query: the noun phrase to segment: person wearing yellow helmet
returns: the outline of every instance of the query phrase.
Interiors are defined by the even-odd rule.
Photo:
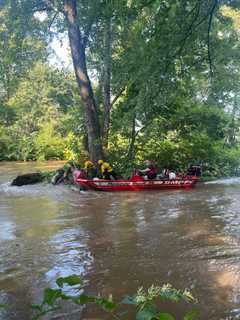
[[[98,160],[97,164],[100,166],[105,162],[102,160]]]
[[[94,167],[93,161],[92,163],[90,160],[88,160],[84,162],[84,169],[88,169]]]
[[[103,179],[108,180],[118,179],[117,178],[117,176],[110,164],[107,162],[102,161],[104,160],[98,160],[98,165],[99,171]]]
[[[90,160],[86,160],[88,161],[85,161],[84,166],[84,171],[88,179],[92,179],[97,176],[97,170],[93,163],[93,162],[90,161]]]

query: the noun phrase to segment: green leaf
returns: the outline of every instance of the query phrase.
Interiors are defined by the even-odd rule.
[[[62,288],[64,284],[66,284],[70,286],[81,285],[83,285],[83,283],[79,276],[75,275],[71,275],[66,277],[61,277],[56,280],[57,285],[61,288]]]
[[[79,297],[79,300],[81,303],[82,304],[89,302],[95,302],[95,297],[90,296],[85,294],[81,294]]]
[[[123,300],[121,302],[122,304],[131,305],[137,305],[137,303],[134,297],[132,297],[127,295],[125,296],[124,296]]]
[[[195,320],[199,318],[199,311],[197,310],[193,310],[189,312],[184,316],[184,320]]]
[[[56,289],[46,288],[44,291],[43,301],[42,304],[46,304],[52,306],[56,301],[56,300],[62,296],[62,290],[60,289]]]
[[[114,303],[110,300],[103,298],[89,295],[83,294],[82,294],[77,297],[71,297],[72,302],[79,304],[93,303],[101,307],[105,310],[108,311],[112,311],[116,309],[117,308],[117,304]]]
[[[5,309],[9,307],[8,305],[4,304],[0,304],[0,309]]]
[[[160,313],[157,317],[158,320],[175,320],[175,318],[171,315],[168,313]]]
[[[84,304],[88,302],[95,302],[95,299],[97,298],[90,296],[89,296],[85,294],[81,294],[81,295],[77,297],[73,297],[72,300],[74,303],[79,304]]]

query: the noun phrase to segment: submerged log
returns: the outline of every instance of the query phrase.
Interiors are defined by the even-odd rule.
[[[20,175],[15,178],[12,182],[11,185],[14,186],[20,186],[32,184],[38,183],[42,182],[45,178],[45,176],[43,174],[39,173],[29,173],[21,175]]]

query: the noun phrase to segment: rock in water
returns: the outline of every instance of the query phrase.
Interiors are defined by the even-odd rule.
[[[12,182],[11,185],[14,186],[20,186],[32,184],[38,183],[43,181],[44,180],[44,176],[40,173],[27,173],[29,174],[20,175],[15,178]]]

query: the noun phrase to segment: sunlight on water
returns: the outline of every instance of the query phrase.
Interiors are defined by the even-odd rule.
[[[0,241],[9,240],[14,240],[16,238],[15,234],[15,230],[16,230],[15,226],[12,222],[4,221],[0,220],[1,229],[0,230]]]

